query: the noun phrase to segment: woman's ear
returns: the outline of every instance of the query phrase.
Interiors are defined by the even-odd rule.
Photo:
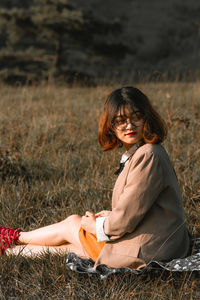
[[[115,136],[116,138],[115,130],[114,132],[113,128],[109,128],[108,131],[109,134]]]
[[[112,128],[111,131],[112,129],[112,134],[115,139],[117,144],[119,147],[123,147],[123,143],[121,141],[117,136],[114,130]]]

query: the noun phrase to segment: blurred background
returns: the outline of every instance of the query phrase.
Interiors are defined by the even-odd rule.
[[[28,84],[39,83],[47,81],[63,83],[77,83],[91,85],[95,85],[110,79],[132,78],[136,81],[142,78],[153,80],[193,80],[200,76],[200,1],[196,0],[120,0],[83,0],[0,0],[0,81],[10,84]]]

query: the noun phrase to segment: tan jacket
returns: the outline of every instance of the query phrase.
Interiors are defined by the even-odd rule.
[[[111,267],[124,267],[131,266],[138,269],[147,263],[154,260],[169,261],[175,258],[181,258],[187,255],[189,248],[189,236],[187,228],[185,224],[185,219],[179,185],[173,168],[165,149],[160,145],[145,144],[138,149],[126,165],[124,169],[118,177],[114,187],[112,201],[112,212],[105,221],[104,226],[105,233],[110,237],[110,241],[106,243],[97,260],[95,266],[99,264],[105,264]]]

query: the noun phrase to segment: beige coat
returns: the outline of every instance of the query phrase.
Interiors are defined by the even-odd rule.
[[[131,266],[138,269],[147,263],[154,260],[165,261],[169,261],[175,258],[182,258],[187,255],[189,248],[189,236],[187,228],[185,224],[185,219],[179,185],[173,168],[165,149],[160,145],[145,144],[139,148],[126,164],[124,169],[118,177],[113,191],[112,204],[112,212],[106,220],[104,224],[104,231],[110,237],[110,241],[106,243],[99,256],[95,265],[101,264],[105,264],[111,267],[124,267]]]

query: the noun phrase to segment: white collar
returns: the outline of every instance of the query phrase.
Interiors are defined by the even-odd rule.
[[[121,158],[120,163],[123,163],[127,161],[128,162],[129,157],[133,155],[138,148],[144,143],[140,141],[141,142],[139,142],[135,144],[127,151],[123,154]]]

